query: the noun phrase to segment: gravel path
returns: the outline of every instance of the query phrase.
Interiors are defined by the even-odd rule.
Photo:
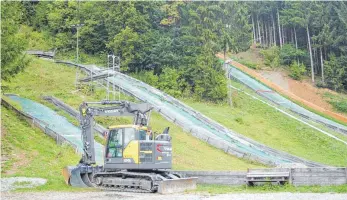
[[[47,181],[46,179],[38,178],[17,177],[16,177],[12,177],[8,178],[1,178],[1,192],[6,191],[13,190],[19,188],[27,188],[36,187],[42,185],[44,185]]]
[[[321,193],[278,193],[244,194],[224,194],[220,195],[198,194],[174,194],[170,195],[150,194],[129,193],[109,192],[28,192],[24,193],[12,192],[3,192],[1,195],[1,199],[6,200],[30,200],[34,199],[39,200],[79,200],[83,199],[100,200],[128,199],[155,200],[198,200],[202,199],[207,200],[227,200],[231,199],[244,200],[254,199],[261,200],[303,200],[301,199],[310,200],[347,200],[347,194]]]

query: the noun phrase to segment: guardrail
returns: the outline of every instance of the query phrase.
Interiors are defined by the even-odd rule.
[[[43,57],[53,59],[55,55],[56,49],[52,51],[46,51],[48,52],[37,50],[29,50],[25,52],[29,55],[34,55],[39,57]]]

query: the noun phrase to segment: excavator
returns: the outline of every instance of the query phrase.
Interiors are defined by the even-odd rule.
[[[150,112],[153,108],[147,103],[135,103],[127,101],[101,101],[99,102],[83,102],[79,108],[79,117],[83,147],[83,152],[81,160],[77,166],[68,166],[63,169],[62,173],[67,184],[76,187],[93,187],[105,190],[152,193],[157,192],[163,194],[182,192],[186,190],[192,190],[196,188],[197,177],[184,178],[177,174],[170,172],[172,165],[172,149],[171,138],[168,127],[160,134],[155,135],[148,125],[149,123]],[[128,116],[133,117],[133,124],[125,125],[109,126],[105,134],[106,142],[103,159],[103,166],[96,165],[96,156],[94,146],[94,141],[93,128],[96,116],[112,116],[119,117]]]

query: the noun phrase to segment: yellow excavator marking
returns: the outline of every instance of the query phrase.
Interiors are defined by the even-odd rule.
[[[134,141],[130,141],[128,145],[126,147],[123,152],[123,158],[132,158],[137,165],[139,162],[139,141],[132,140]]]

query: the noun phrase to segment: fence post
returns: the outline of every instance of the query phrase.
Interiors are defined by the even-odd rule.
[[[347,167],[345,167],[345,171],[346,183],[347,185]]]
[[[292,185],[293,183],[293,174],[292,176],[293,172],[293,168],[290,168],[289,179],[289,184]]]
[[[58,143],[59,139],[59,134],[56,134],[56,143],[59,144],[59,141]]]

